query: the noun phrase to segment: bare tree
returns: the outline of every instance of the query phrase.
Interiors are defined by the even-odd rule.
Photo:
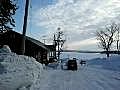
[[[57,55],[58,58],[58,62],[60,59],[60,53],[63,46],[66,40],[62,38],[64,37],[64,35],[63,31],[59,30],[62,28],[56,28],[58,29],[58,33],[57,31],[56,35],[54,35],[54,42],[57,47],[58,51],[58,57]]]
[[[115,40],[115,38],[114,38],[116,34],[119,29],[118,25],[114,23],[111,24],[104,29],[106,30],[101,30],[97,32],[97,40],[99,40],[99,46],[106,51],[107,57],[109,57],[109,52],[111,49],[111,47],[113,43]]]

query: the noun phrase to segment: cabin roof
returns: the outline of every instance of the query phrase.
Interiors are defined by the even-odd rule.
[[[37,40],[30,37],[26,36],[26,39],[39,46],[49,51],[49,48],[43,43]],[[5,33],[9,32],[14,33],[21,36],[23,35],[17,32],[12,30],[7,30],[9,31],[3,32]]]
[[[26,39],[29,40],[39,46],[47,50],[48,50],[50,49],[46,47],[45,44],[37,40],[30,37],[26,36]]]
[[[56,46],[54,45],[45,45],[46,47],[50,49],[50,51],[56,51]]]

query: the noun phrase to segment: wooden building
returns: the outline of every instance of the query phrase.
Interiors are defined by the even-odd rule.
[[[50,51],[49,47],[48,47],[44,44],[39,41],[34,39],[30,37],[27,37],[26,35],[25,50],[25,55],[34,57],[34,59],[35,57],[37,61],[41,63],[47,63],[49,60],[49,55]],[[22,35],[21,34],[11,30],[7,31],[5,31],[1,33],[0,34],[0,44],[1,46],[6,45],[7,45],[11,48],[12,52],[14,52],[18,54],[20,54],[20,50],[21,46]]]
[[[56,59],[57,61],[56,52],[56,46],[54,45],[46,45],[47,49],[48,47],[50,51],[49,52],[49,61],[50,63],[55,62]]]

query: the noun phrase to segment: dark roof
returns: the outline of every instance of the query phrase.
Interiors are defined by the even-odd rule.
[[[49,50],[49,48],[45,46],[45,44],[37,40],[30,37],[26,36],[26,39],[41,47],[47,50]],[[12,32],[21,36],[23,35],[17,32],[12,30],[9,30],[4,33],[8,32]]]
[[[52,51],[56,51],[56,46],[54,45],[44,45]]]
[[[47,50],[48,50],[50,49],[46,47],[45,44],[37,40],[30,37],[26,36],[26,39],[29,40],[39,46]]]

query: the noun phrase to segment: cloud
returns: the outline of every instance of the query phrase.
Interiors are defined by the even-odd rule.
[[[95,39],[97,38],[95,37],[87,39],[80,41],[74,41],[70,43],[70,46],[68,42],[68,47],[64,49],[70,49],[77,50],[75,49],[84,50],[82,49],[86,50],[89,49],[85,47],[91,47],[91,49],[90,49],[91,51],[94,47],[91,46],[97,45],[96,46],[98,45],[95,43],[99,42]]]
[[[68,37],[70,37],[69,41],[68,41],[69,43],[72,42],[78,46],[84,46],[89,39],[90,37],[90,43],[94,44],[97,42],[91,38],[95,37],[95,32],[106,25],[112,22],[118,22],[119,24],[120,18],[120,0],[58,0],[57,4],[49,5],[45,8],[41,8],[35,11],[34,14],[33,22],[37,27],[41,27],[47,30],[46,35],[50,35],[51,33],[56,32],[57,28],[60,27],[62,28],[60,29],[67,33]],[[81,43],[80,41],[81,39]],[[71,45],[70,43],[69,45]],[[93,42],[95,43],[92,43]]]

